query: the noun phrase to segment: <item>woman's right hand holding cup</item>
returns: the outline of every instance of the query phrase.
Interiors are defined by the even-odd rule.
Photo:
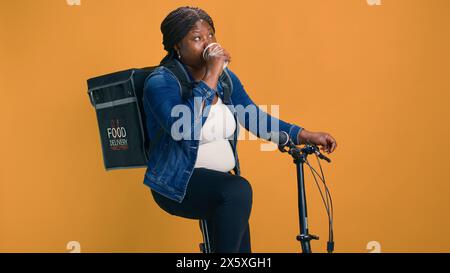
[[[206,66],[207,72],[220,76],[222,74],[223,70],[228,64],[231,60],[231,56],[230,55],[220,44],[216,43],[211,43],[204,49],[203,53],[203,57],[206,63]]]

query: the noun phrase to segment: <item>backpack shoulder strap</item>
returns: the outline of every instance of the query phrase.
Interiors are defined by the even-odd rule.
[[[192,88],[194,87],[194,83],[191,81],[187,71],[186,71],[181,63],[176,59],[172,59],[172,60],[166,62],[162,64],[162,65],[171,71],[175,76],[179,82],[181,87],[181,90],[180,90],[183,100],[185,100],[192,96]]]
[[[230,100],[233,90],[233,85],[231,77],[228,71],[228,67],[223,70],[223,72],[219,79],[222,85],[224,93],[224,103],[226,104],[230,104],[231,100]]]

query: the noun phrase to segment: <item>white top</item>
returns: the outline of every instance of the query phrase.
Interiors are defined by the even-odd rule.
[[[194,167],[197,168],[202,167],[219,171],[226,172],[232,170],[235,166],[235,159],[233,153],[233,151],[228,139],[232,139],[234,131],[236,130],[236,125],[233,114],[225,104],[224,105],[219,95],[217,102],[211,106],[207,119],[201,129],[200,136],[200,141],[196,163]]]

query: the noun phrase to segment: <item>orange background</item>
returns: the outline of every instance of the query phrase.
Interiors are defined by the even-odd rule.
[[[0,171],[0,252],[68,252],[66,246],[69,241],[79,241],[82,252],[199,252],[198,245],[202,238],[197,221],[171,216],[159,208],[142,182],[145,169],[104,171],[95,112],[88,100],[86,80],[91,77],[123,69],[157,64],[164,54],[159,24],[170,11],[181,5],[199,6],[208,12],[215,22],[218,40],[233,56],[230,67],[240,78],[249,94],[258,105],[280,104],[280,118],[311,130],[330,132],[339,144],[330,164],[323,163],[325,175],[332,192],[335,209],[335,230],[336,252],[370,252],[366,247],[371,240],[379,242],[382,252],[450,252],[449,152],[450,30],[450,0],[382,0],[380,6],[369,6],[366,0],[250,1],[209,1],[81,0],[81,6],[68,6],[65,0],[2,0],[0,6],[0,112],[2,121]],[[241,140],[238,145],[243,176],[252,183],[254,194],[253,208],[250,220],[253,252],[300,252],[300,247],[295,238],[299,233],[295,166],[286,154],[259,151],[262,141]],[[312,243],[313,251],[324,252],[328,235],[326,213],[312,177],[306,174],[310,232],[322,238]]]

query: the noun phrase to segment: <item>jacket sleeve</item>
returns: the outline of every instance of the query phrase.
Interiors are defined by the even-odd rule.
[[[271,116],[262,110],[254,103],[245,90],[239,79],[229,68],[228,71],[232,80],[233,87],[232,100],[235,109],[244,108],[245,112],[238,111],[238,120],[240,124],[257,137],[269,140],[271,132],[277,132],[283,131],[287,133],[295,145],[299,145],[297,137],[298,134],[303,128],[294,124],[289,123]],[[249,114],[247,119],[247,113]]]
[[[206,106],[211,104],[214,97],[214,90],[209,87],[205,82],[201,81],[193,88],[193,97],[184,102],[181,96],[181,92],[179,82],[172,73],[165,68],[158,68],[148,76],[144,84],[143,101],[146,115],[152,115],[160,127],[168,134],[172,136],[175,140],[188,139],[194,139],[194,126],[200,126],[200,129],[206,119],[202,111],[201,104],[205,102],[205,111],[210,109]],[[185,119],[181,122],[190,124],[189,128],[182,128],[183,133],[175,137],[173,133],[172,128],[176,123],[180,124],[181,119]],[[182,113],[179,116],[176,112]]]

